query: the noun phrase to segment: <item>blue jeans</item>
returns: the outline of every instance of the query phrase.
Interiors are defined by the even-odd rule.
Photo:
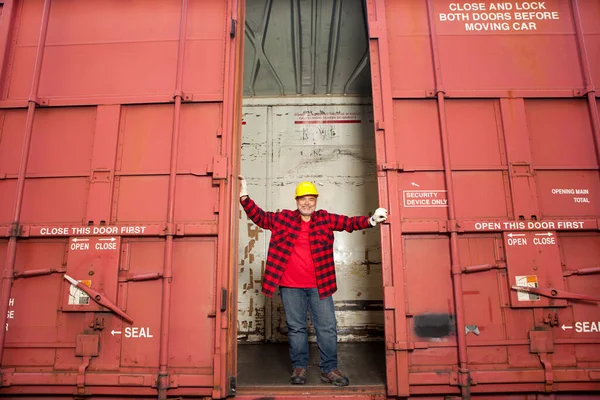
[[[326,373],[338,368],[337,353],[337,336],[336,321],[333,300],[331,296],[320,301],[317,288],[307,289],[280,287],[280,292],[286,317],[290,357],[292,362],[292,368],[308,368],[309,350],[307,327],[307,311],[310,310],[311,320],[316,331],[318,348],[320,355],[320,370]]]

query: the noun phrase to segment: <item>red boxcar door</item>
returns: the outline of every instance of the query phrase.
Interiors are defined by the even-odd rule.
[[[599,363],[599,243],[600,187],[598,173],[600,123],[597,99],[592,90],[598,77],[597,37],[600,3],[592,1],[499,2],[454,2],[450,0],[367,0],[369,41],[380,205],[389,209],[390,220],[381,227],[388,395],[444,394],[466,398],[478,393],[547,392],[598,391],[599,374],[592,370]],[[537,7],[545,12],[527,12]]]
[[[121,395],[157,397],[201,396],[222,398],[235,393],[236,355],[236,309],[235,254],[238,181],[237,174],[241,104],[241,71],[244,0],[53,1],[49,0],[5,1],[0,18],[0,265],[4,275],[0,296],[4,327],[0,331],[1,395],[52,393],[72,396]]]

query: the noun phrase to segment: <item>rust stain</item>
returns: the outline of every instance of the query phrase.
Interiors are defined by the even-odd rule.
[[[249,280],[248,289],[250,289],[254,288],[254,282],[253,269],[251,268],[249,268]]]
[[[253,314],[253,298],[251,297],[250,299],[248,311],[248,314],[251,318]]]
[[[247,236],[251,239],[253,239],[258,240],[258,236],[261,231],[262,233],[262,229],[258,227],[258,226],[251,222],[249,224],[248,222]]]
[[[265,260],[261,261],[261,277],[264,276],[265,266],[265,261],[263,261]]]
[[[264,274],[264,262],[262,262],[261,269],[261,276],[260,274],[259,279],[254,280],[254,283],[256,283],[260,284],[262,281],[262,277]]]
[[[359,297],[362,295],[362,292],[359,291],[356,296]]]
[[[251,239],[248,244],[244,249],[244,257],[240,262],[241,265],[244,265],[246,259],[249,259],[249,263],[253,263],[254,259],[254,254],[253,256],[252,251],[257,240]]]

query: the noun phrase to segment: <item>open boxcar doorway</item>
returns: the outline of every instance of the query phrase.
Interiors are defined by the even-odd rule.
[[[373,117],[365,4],[361,1],[300,1],[246,0],[244,58],[244,89],[240,171],[247,179],[250,197],[267,212],[295,208],[294,189],[301,180],[313,181],[319,189],[318,208],[345,215],[367,215],[378,207],[378,195]],[[330,386],[319,381],[319,355],[313,326],[309,325],[310,356],[307,385],[290,386],[291,363],[288,352],[286,322],[278,290],[271,299],[260,293],[270,235],[251,222],[242,209],[239,220],[237,350],[237,393],[264,392],[265,387],[283,390],[322,391]],[[385,382],[385,353],[380,231],[376,228],[350,233],[336,231],[334,246],[338,291],[333,295],[338,331],[338,356],[341,370],[349,377],[352,391],[360,387],[383,393]]]

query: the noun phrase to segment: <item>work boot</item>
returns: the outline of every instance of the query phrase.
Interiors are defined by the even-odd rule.
[[[340,386],[345,386],[349,385],[349,379],[343,375],[341,371],[340,372],[338,368],[327,373],[321,372],[321,379],[323,382],[332,383],[333,385]]]
[[[291,383],[294,384],[305,384],[306,382],[307,369],[300,367],[298,368],[294,368],[293,373],[290,379]]]

